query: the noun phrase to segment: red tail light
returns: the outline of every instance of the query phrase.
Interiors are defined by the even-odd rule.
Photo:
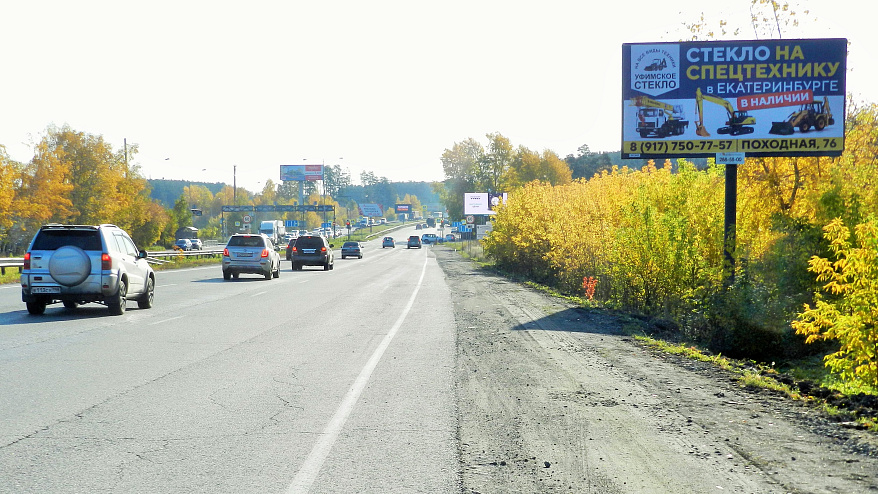
[[[327,251],[326,247],[321,247],[321,252],[325,252]]]
[[[111,270],[112,266],[111,259],[108,253],[103,253],[101,257],[101,269],[104,270]]]
[[[230,255],[228,249],[229,248],[224,248],[223,255],[224,256],[229,257]]]
[[[24,269],[30,269],[31,263],[31,253],[27,252],[24,257],[23,268]]]
[[[292,252],[295,252],[293,253],[297,252],[297,248],[295,246],[292,248]]]
[[[267,258],[269,255],[269,250],[264,248],[261,254],[262,259],[263,258]]]

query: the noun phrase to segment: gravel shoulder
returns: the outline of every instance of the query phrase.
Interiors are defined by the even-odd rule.
[[[632,493],[730,492],[741,493],[878,493],[878,442],[873,433],[848,429],[823,417],[816,409],[769,392],[741,387],[730,373],[707,364],[657,352],[636,343],[621,331],[621,322],[611,314],[583,309],[482,270],[450,249],[433,248],[451,289],[457,328],[456,376],[458,393],[461,481],[465,493],[536,492]]]

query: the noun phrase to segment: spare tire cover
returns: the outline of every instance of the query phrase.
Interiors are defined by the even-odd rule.
[[[60,284],[67,286],[74,286],[79,284],[85,280],[89,275],[91,271],[91,262],[87,253],[80,248],[75,246],[63,246],[55,251],[49,262],[49,272],[53,279]]]

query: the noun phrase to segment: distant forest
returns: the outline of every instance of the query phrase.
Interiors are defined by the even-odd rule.
[[[621,157],[621,151],[611,152],[590,152],[586,145],[579,149],[580,153],[579,156],[569,155],[564,159],[569,165],[574,180],[579,178],[590,179],[596,174],[604,170],[611,170],[613,166],[617,166],[621,168],[626,166],[630,168],[639,169],[647,164],[647,160],[623,160]],[[694,164],[699,169],[705,169],[707,165],[707,158],[689,158],[687,161]],[[657,160],[656,165],[660,167],[664,160]],[[674,169],[676,169],[676,160],[672,164]]]
[[[148,180],[151,190],[150,196],[154,199],[160,201],[165,208],[173,208],[175,203],[182,195],[185,187],[191,186],[205,186],[214,196],[227,184],[218,182],[216,183],[211,183],[181,180],[151,179]]]
[[[369,202],[367,196],[371,191],[373,198],[378,197],[380,201],[384,194],[395,196],[388,202],[392,202],[397,197],[402,198],[408,195],[416,196],[422,204],[436,204],[440,202],[439,197],[433,190],[431,182],[387,182],[385,188],[378,184],[369,187],[361,186],[347,186],[341,192],[340,197],[348,197],[359,203]],[[205,186],[214,196],[228,184],[220,182],[212,183],[182,180],[150,179],[151,197],[160,202],[167,208],[173,208],[174,204],[182,195],[186,186]]]

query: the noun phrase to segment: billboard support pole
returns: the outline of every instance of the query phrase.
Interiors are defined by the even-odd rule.
[[[724,283],[726,287],[730,287],[734,283],[735,269],[736,227],[737,174],[738,164],[726,164],[725,177],[725,197],[724,220]]]

